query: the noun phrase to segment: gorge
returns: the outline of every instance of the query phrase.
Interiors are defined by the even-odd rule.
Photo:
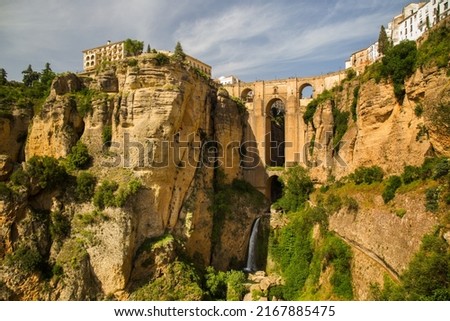
[[[0,298],[7,300],[165,300],[242,299],[251,286],[237,286],[247,282],[243,271],[265,270],[268,276],[251,297],[292,300],[338,300],[399,299],[449,299],[448,279],[432,270],[438,265],[445,271],[449,266],[450,216],[450,187],[449,58],[446,49],[436,52],[437,43],[449,43],[449,27],[447,23],[414,51],[414,67],[400,85],[394,82],[388,59],[383,59],[359,75],[346,71],[306,101],[282,87],[290,88],[290,81],[266,82],[265,97],[258,97],[258,84],[242,84],[239,90],[220,86],[193,66],[160,53],[148,53],[102,65],[89,73],[56,75],[45,98],[25,105],[14,84],[2,85],[0,123]],[[271,163],[270,129],[274,120],[286,132],[275,139],[292,144]],[[436,275],[436,282],[428,290],[416,289],[409,284],[416,268],[423,276]],[[417,256],[437,258],[428,266],[415,267]],[[284,102],[285,110],[281,113],[270,113],[275,101]],[[251,88],[256,94],[251,101],[240,99],[246,97]],[[5,92],[14,92],[18,97],[8,97]]]

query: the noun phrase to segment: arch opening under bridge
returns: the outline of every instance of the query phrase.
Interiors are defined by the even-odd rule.
[[[266,114],[267,119],[266,124],[267,131],[266,134],[267,141],[266,142],[266,159],[268,160],[267,165],[280,167],[285,165],[285,119],[286,109],[284,101],[279,98],[274,98],[267,103]]]

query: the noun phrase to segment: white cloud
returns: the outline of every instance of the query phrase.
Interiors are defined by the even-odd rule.
[[[313,69],[316,63],[334,61],[330,68],[334,68],[338,59],[342,60],[360,46],[369,44],[377,38],[379,25],[387,23],[389,18],[396,14],[407,1],[403,0],[371,0],[367,1],[345,0],[330,1],[282,0],[277,1],[259,0],[246,1],[190,0],[167,1],[163,0],[130,0],[126,1],[112,0],[82,0],[76,1],[62,0],[33,1],[24,0],[1,0],[0,5],[0,41],[2,45],[0,52],[0,67],[6,68],[11,78],[21,79],[20,73],[30,62],[36,70],[49,61],[56,71],[75,70],[81,69],[81,50],[101,44],[109,40],[115,41],[130,37],[144,41],[155,48],[173,50],[176,41],[180,40],[186,52],[199,58],[212,65],[215,75],[234,74],[243,78],[258,78],[260,74],[269,77],[273,75],[295,73],[299,69]]]

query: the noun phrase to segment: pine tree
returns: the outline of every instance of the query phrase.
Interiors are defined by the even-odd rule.
[[[40,76],[40,73],[33,71],[31,64],[30,64],[26,70],[22,71],[23,77],[23,83],[28,87],[32,87],[32,86],[34,82],[39,80]]]
[[[6,85],[7,83],[7,73],[5,69],[4,68],[0,68],[0,85]]]
[[[180,42],[177,42],[174,53],[174,57],[175,59],[180,61],[184,61],[186,57],[186,54],[185,54],[181,45]]]
[[[43,84],[47,87],[51,87],[50,86],[52,82],[55,77],[55,73],[52,70],[50,66],[50,63],[46,62],[45,67],[42,71],[40,80],[42,84]]]
[[[382,24],[380,31],[378,41],[378,50],[381,55],[385,55],[390,48],[391,47],[391,43],[390,42],[385,29],[383,25]]]
[[[146,53],[151,53],[151,48],[149,44],[148,44],[147,48]]]

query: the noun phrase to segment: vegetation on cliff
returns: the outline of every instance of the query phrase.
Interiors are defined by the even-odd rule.
[[[416,253],[408,268],[402,275],[400,284],[393,283],[389,278],[385,278],[384,285],[382,289],[379,284],[372,284],[372,296],[377,300],[396,301],[408,300],[413,301],[423,300],[430,301],[450,301],[450,282],[448,274],[450,269],[450,249],[448,244],[437,231],[435,233],[426,235],[423,239],[420,251]]]
[[[2,67],[0,86],[0,117],[6,117],[11,116],[13,107],[38,110],[48,95],[50,90],[51,83],[56,74],[52,71],[49,62],[41,72],[35,72],[30,64],[27,69],[23,71],[23,82],[8,81],[6,72]]]
[[[291,177],[302,177],[301,182],[287,184],[282,194],[286,195],[289,186],[300,194],[301,206],[285,207],[288,223],[284,227],[271,230],[269,250],[270,259],[276,264],[271,273],[278,273],[283,276],[284,284],[270,289],[269,296],[291,300],[303,300],[353,299],[353,287],[350,263],[352,259],[350,248],[345,239],[329,231],[328,222],[330,215],[343,212],[355,215],[365,207],[373,207],[374,198],[378,194],[390,208],[393,214],[401,218],[408,212],[404,209],[395,206],[396,194],[418,193],[424,201],[421,205],[432,215],[436,215],[440,224],[435,233],[424,238],[421,249],[415,256],[407,269],[400,277],[401,283],[397,285],[387,278],[383,286],[373,284],[372,294],[375,299],[383,300],[448,300],[448,281],[449,247],[442,235],[450,221],[450,164],[448,158],[428,158],[421,167],[405,166],[402,175],[385,177],[384,172],[378,166],[358,168],[353,174],[315,190],[302,188],[302,184],[308,181],[306,171],[299,175],[291,175],[296,171],[290,170]],[[312,208],[309,204],[316,204]]]

